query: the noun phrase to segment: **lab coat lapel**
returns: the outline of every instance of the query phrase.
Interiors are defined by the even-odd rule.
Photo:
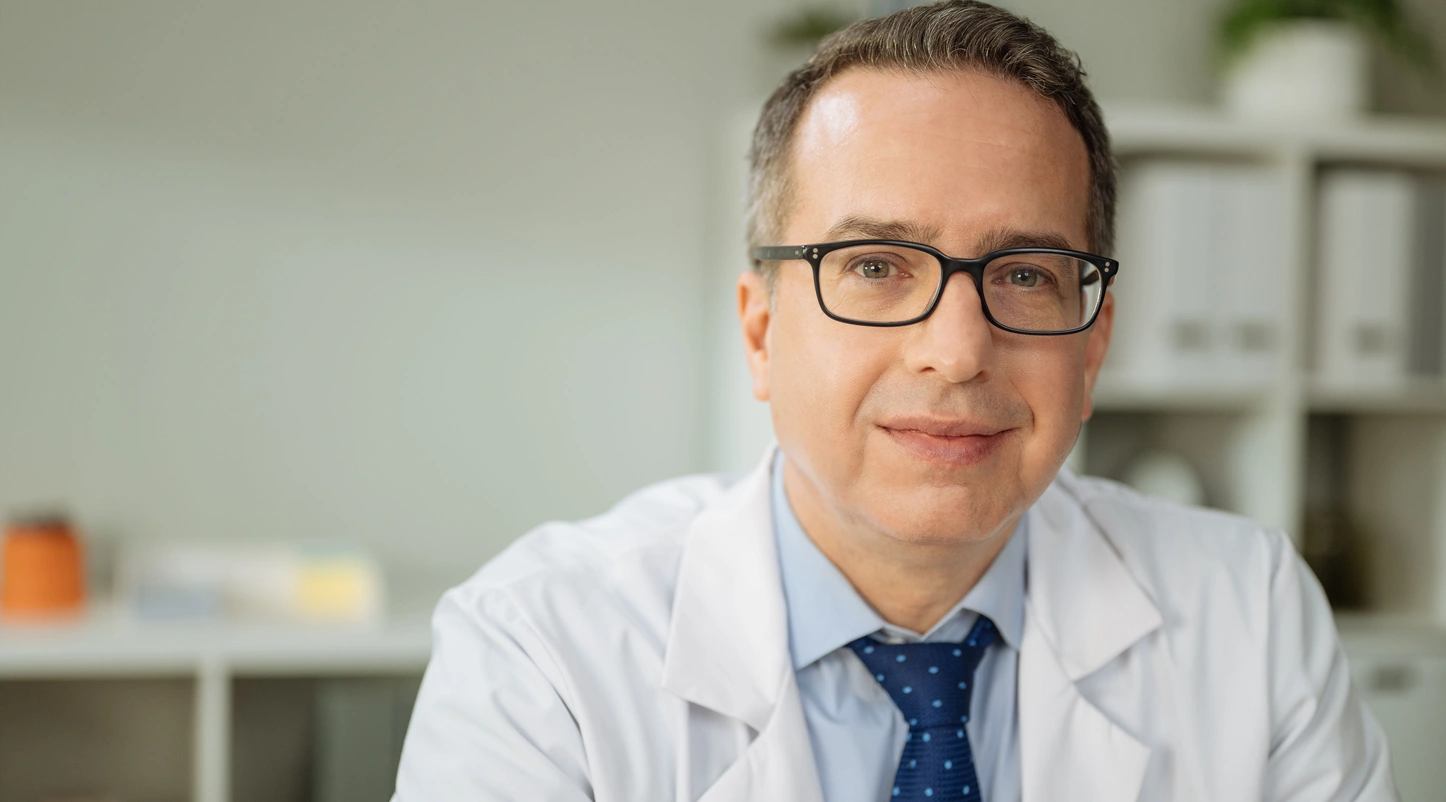
[[[760,800],[788,800],[792,802],[822,802],[822,792],[811,747],[810,737],[793,674],[789,672],[779,695],[773,716],[738,760],[699,798],[698,802],[756,802]]]
[[[1020,657],[1018,691],[1023,802],[1052,802],[1063,798],[1083,802],[1129,802],[1138,798],[1151,750],[1117,725],[1082,695],[1075,683],[1101,669],[1162,623],[1158,609],[1137,583],[1108,539],[1094,524],[1070,490],[1074,477],[1064,470],[1031,510],[1026,621]]]
[[[744,752],[703,795],[698,802],[726,802],[767,799],[821,802],[822,795],[788,648],[787,618],[771,516],[770,477],[775,445],[751,474],[731,488],[723,499],[698,516],[688,532],[680,564],[661,687],[683,699],[744,722],[758,734]]]

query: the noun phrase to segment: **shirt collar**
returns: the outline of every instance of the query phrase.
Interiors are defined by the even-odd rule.
[[[858,593],[841,571],[823,554],[802,529],[787,498],[783,482],[783,451],[779,449],[774,458],[771,491],[773,521],[777,539],[781,574],[788,614],[790,651],[795,670],[801,670],[836,649],[882,629],[898,634],[919,636],[888,624]],[[995,624],[1007,645],[1017,650],[1021,642],[1024,616],[1025,572],[1027,556],[1027,514],[975,587],[923,637],[924,641],[953,618],[966,611],[988,616]]]

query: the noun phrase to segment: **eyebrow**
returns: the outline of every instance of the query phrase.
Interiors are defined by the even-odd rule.
[[[831,241],[843,238],[876,239],[889,239],[902,240],[927,244],[940,238],[942,232],[937,227],[919,224],[909,221],[889,221],[859,216],[848,216],[839,221],[824,234],[825,238]]]
[[[1082,250],[1061,233],[1052,231],[1034,231],[1004,228],[997,228],[989,231],[979,238],[978,247],[980,254],[1010,248],[1033,247],[1053,248],[1067,250]]]
[[[933,245],[943,236],[940,228],[934,226],[899,220],[883,220],[860,216],[848,216],[839,221],[824,234],[826,242],[849,238],[866,239],[891,239]],[[976,249],[979,254],[1010,248],[1037,247],[1079,250],[1065,235],[1054,231],[1036,231],[999,227],[984,232],[976,241]]]

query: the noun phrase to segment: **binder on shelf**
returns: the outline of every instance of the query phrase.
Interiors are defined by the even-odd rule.
[[[1398,386],[1407,381],[1411,359],[1411,285],[1415,271],[1417,186],[1409,173],[1384,170],[1335,169],[1323,174],[1320,185],[1317,288],[1319,303],[1315,320],[1316,372],[1319,382],[1335,388],[1364,389]]]
[[[1127,169],[1123,175],[1120,209],[1120,259],[1126,270],[1117,286],[1116,334],[1104,381],[1132,386],[1253,388],[1272,382],[1280,367],[1284,337],[1278,313],[1293,278],[1287,264],[1289,232],[1285,186],[1278,173],[1266,168],[1164,160],[1139,163]]]
[[[1411,279],[1411,325],[1408,366],[1411,373],[1439,379],[1446,371],[1446,300],[1446,176],[1423,177],[1417,181],[1415,228],[1415,269]]]
[[[1122,277],[1111,290],[1116,293],[1116,330],[1106,368],[1115,381],[1140,385],[1171,385],[1185,383],[1209,373],[1212,353],[1209,299],[1208,229],[1203,223],[1208,217],[1210,189],[1205,168],[1186,164],[1146,163],[1124,172],[1119,213]]]
[[[1235,384],[1262,386],[1270,383],[1283,367],[1284,335],[1281,309],[1291,303],[1292,293],[1289,289],[1296,281],[1291,268],[1288,244],[1290,226],[1285,186],[1279,175],[1259,167],[1219,167],[1213,176],[1215,193],[1212,209],[1217,218],[1213,237],[1220,256],[1219,302],[1216,308],[1221,340],[1219,372],[1221,380]]]

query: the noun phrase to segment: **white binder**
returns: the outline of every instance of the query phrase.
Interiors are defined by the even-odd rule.
[[[1116,332],[1106,366],[1112,381],[1137,385],[1186,385],[1208,382],[1213,372],[1218,335],[1212,320],[1212,286],[1219,282],[1210,230],[1211,182],[1208,167],[1186,163],[1157,162],[1138,165],[1124,172],[1119,213],[1121,277],[1112,290],[1117,295]]]
[[[1288,254],[1289,225],[1286,188],[1281,174],[1261,167],[1218,167],[1213,177],[1215,188],[1213,208],[1215,216],[1214,240],[1220,256],[1219,302],[1216,318],[1221,341],[1217,371],[1221,382],[1256,387],[1270,383],[1283,366],[1285,331],[1281,312],[1292,296],[1288,289],[1294,280]]]
[[[1280,368],[1284,336],[1278,313],[1288,287],[1286,188],[1279,173],[1262,167],[1162,161],[1137,164],[1126,170],[1122,183],[1120,217],[1121,280],[1117,284],[1117,333],[1107,365],[1107,380],[1137,386],[1210,387],[1253,387],[1269,383]]]
[[[1415,219],[1416,187],[1411,175],[1397,171],[1337,169],[1321,177],[1316,284],[1319,300],[1315,319],[1316,375],[1321,384],[1353,390],[1397,386],[1407,380],[1411,351],[1410,291],[1416,255]]]
[[[1415,264],[1410,291],[1411,338],[1408,368],[1411,373],[1440,378],[1446,370],[1446,176],[1422,176],[1417,179]]]

